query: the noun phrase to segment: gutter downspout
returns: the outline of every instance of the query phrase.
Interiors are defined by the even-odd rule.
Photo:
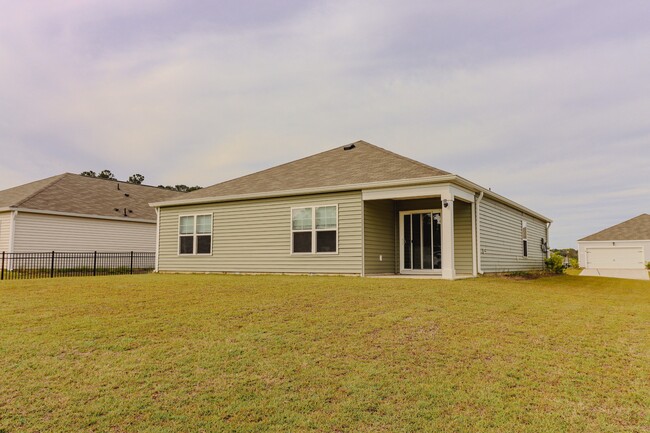
[[[475,209],[476,217],[476,252],[475,251],[476,256],[477,270],[478,274],[483,275],[484,273],[481,266],[481,247],[480,224],[480,204],[485,192],[481,191],[475,201],[476,205]]]
[[[549,245],[550,241],[549,237],[550,231],[550,227],[552,223],[553,222],[548,222],[546,228],[546,243],[547,247],[546,256],[547,259],[550,258],[551,254],[550,253],[550,247]]]

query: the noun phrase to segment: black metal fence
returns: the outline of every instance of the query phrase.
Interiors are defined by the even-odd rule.
[[[0,259],[0,280],[11,279],[48,278],[76,276],[92,276],[148,273],[153,271],[155,266],[155,252],[57,252],[53,251],[40,253],[10,253],[2,252]]]

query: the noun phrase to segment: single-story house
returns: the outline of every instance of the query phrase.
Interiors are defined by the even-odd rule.
[[[461,177],[402,156],[363,141],[354,143],[195,191],[177,200],[151,203],[159,211],[157,269],[161,272],[303,273],[373,275],[384,274],[437,275],[447,279],[493,272],[542,269],[546,256],[550,219],[540,214]]]
[[[587,269],[644,269],[646,263],[650,261],[650,214],[643,214],[578,240],[578,250],[580,266]]]
[[[156,250],[156,212],[148,204],[153,201],[182,198],[183,193],[148,186],[136,185],[118,181],[100,179],[66,173],[0,191],[0,252],[16,253],[57,251],[66,252],[152,252]]]

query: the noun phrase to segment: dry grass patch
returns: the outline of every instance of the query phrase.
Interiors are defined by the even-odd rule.
[[[485,432],[637,432],[648,431],[650,399],[650,282],[566,276],[520,281],[496,277],[457,281],[271,276],[146,275],[3,282],[0,286],[0,432],[73,431],[89,432],[120,431],[159,432],[196,431],[279,432],[293,431],[406,432],[416,431]]]

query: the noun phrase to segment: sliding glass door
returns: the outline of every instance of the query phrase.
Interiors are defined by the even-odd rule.
[[[406,211],[400,213],[401,262],[401,271],[406,273],[410,272],[417,273],[431,273],[441,269],[441,229],[440,225],[441,217],[439,211]]]

